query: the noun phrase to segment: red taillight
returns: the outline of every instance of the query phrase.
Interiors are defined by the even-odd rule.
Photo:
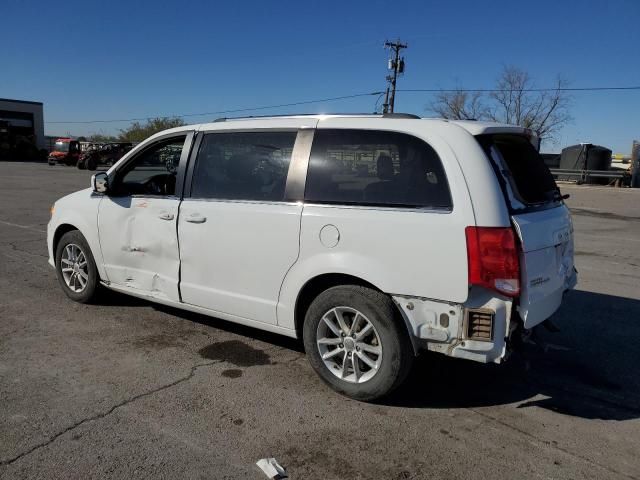
[[[513,229],[509,227],[469,227],[465,229],[468,256],[469,284],[478,285],[495,290],[505,295],[513,297],[518,296],[520,292],[520,275],[518,246]]]

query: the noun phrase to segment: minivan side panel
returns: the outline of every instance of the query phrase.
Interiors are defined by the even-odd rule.
[[[180,208],[179,234],[181,261],[181,288],[182,302],[270,324],[276,324],[276,303],[281,283],[287,271],[298,255],[298,238],[302,205],[294,203],[272,203],[184,199]],[[197,214],[206,219],[203,223],[190,223],[189,217]]]
[[[100,204],[97,217],[97,223],[103,260],[108,279],[111,283],[151,293],[155,296],[165,297],[175,301],[179,300],[179,281],[180,261],[176,225],[180,200],[181,177],[185,168],[193,137],[193,131],[181,131],[179,135],[169,134],[162,134],[147,142],[124,162],[118,162],[118,168],[109,172],[111,185],[117,185],[119,175],[126,174],[128,166],[135,167],[131,172],[147,175],[160,165],[161,171],[167,173],[166,159],[162,160],[150,170],[145,161],[146,152],[153,152],[155,148],[162,148],[163,142],[175,142],[182,145],[178,163],[175,167],[177,190],[168,194],[142,193],[135,190],[114,190],[113,194],[105,195]]]
[[[324,204],[305,202],[302,214],[300,241],[300,256],[287,274],[282,287],[278,307],[278,325],[288,328],[295,328],[295,307],[298,294],[308,281],[322,274],[337,273],[352,275],[372,284],[385,293],[426,298],[455,303],[464,303],[469,294],[465,227],[475,223],[467,186],[452,149],[443,139],[420,122],[407,122],[396,119],[371,121],[359,118],[357,129],[395,131],[411,134],[428,143],[440,157],[447,177],[453,205],[452,210]],[[338,117],[319,121],[318,128],[354,128],[354,123]]]
[[[487,161],[483,150],[476,140],[468,131],[453,123],[439,124],[438,132],[447,143],[453,146],[456,158],[460,166],[468,188],[468,195],[472,202],[475,219],[475,225],[489,227],[511,227],[509,212],[498,181],[489,161]]]
[[[303,202],[283,200],[288,197],[286,184],[287,172],[277,168],[269,173],[264,169],[292,155],[287,161],[289,170],[294,170],[299,158],[306,162],[304,142],[299,141],[309,123],[306,119],[286,119],[282,121],[253,121],[241,122],[246,129],[215,128],[202,130],[203,140],[193,157],[184,200],[181,205],[178,226],[181,262],[180,293],[184,303],[267,324],[277,324],[276,307],[281,285],[287,271],[298,257],[300,220]],[[269,152],[286,152],[272,159]],[[241,168],[230,168],[240,162]],[[226,125],[222,121],[214,127]],[[258,177],[257,171],[266,175]],[[263,184],[265,178],[272,179]]]
[[[87,241],[93,253],[99,276],[102,280],[108,280],[101,251],[97,227],[97,214],[100,203],[103,199],[102,195],[94,194],[92,190],[88,188],[68,195],[56,201],[53,214],[47,226],[47,239],[50,265],[55,267],[55,253],[53,242],[56,231],[63,225],[70,225],[80,231]]]
[[[446,213],[420,211],[416,212],[388,211],[382,209],[306,204],[303,210],[300,241],[301,245],[300,258],[290,273],[292,278],[297,275],[309,279],[324,273],[342,273],[356,276],[373,284],[384,292],[431,298],[463,303],[468,295],[466,247],[464,232],[463,222]],[[402,239],[397,242],[391,239]]]

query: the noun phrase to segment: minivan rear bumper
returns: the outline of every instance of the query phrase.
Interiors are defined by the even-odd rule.
[[[481,287],[472,287],[467,301],[463,304],[454,304],[421,298],[396,295],[392,297],[402,314],[412,337],[415,350],[427,350],[458,358],[462,358],[484,363],[499,363],[507,352],[507,340],[512,330],[510,323],[513,302],[510,298],[496,296],[495,292]],[[490,332],[474,336],[476,317],[482,322],[490,321]]]
[[[514,299],[498,295],[490,290],[475,286],[471,288],[468,300],[463,304],[454,304],[421,298],[396,295],[392,297],[401,312],[411,336],[416,351],[427,350],[441,353],[448,356],[484,363],[500,363],[508,357],[513,337],[524,330],[524,324],[515,306]],[[545,299],[547,305],[552,306],[536,319],[535,326],[550,317],[561,305],[563,293],[575,287],[577,280],[576,271],[567,280],[566,288],[557,299]]]

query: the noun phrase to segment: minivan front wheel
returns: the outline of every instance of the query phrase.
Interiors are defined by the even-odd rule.
[[[94,259],[86,239],[79,231],[73,230],[64,234],[58,243],[56,250],[55,262],[57,278],[65,294],[73,300],[82,303],[87,303],[93,299],[98,285],[98,274]]]
[[[410,369],[413,359],[413,350],[406,330],[398,320],[397,313],[390,298],[378,291],[355,285],[335,286],[321,293],[312,303],[306,313],[303,334],[305,349],[311,365],[323,380],[338,392],[360,400],[371,401],[386,395],[402,383]]]

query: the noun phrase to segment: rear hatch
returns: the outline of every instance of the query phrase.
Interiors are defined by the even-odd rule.
[[[499,181],[509,208],[512,222],[521,243],[521,291],[517,308],[526,328],[530,328],[542,322],[554,313],[560,305],[565,291],[574,287],[576,283],[576,272],[574,266],[573,228],[570,213],[563,200],[554,179],[537,150],[533,146],[531,137],[511,133],[482,134],[476,137],[490,159]]]

